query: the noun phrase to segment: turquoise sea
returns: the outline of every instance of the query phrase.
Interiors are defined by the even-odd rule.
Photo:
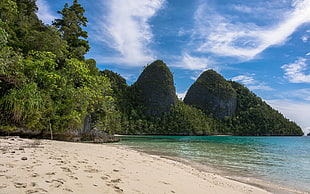
[[[264,183],[269,183],[310,193],[310,137],[247,137],[225,136],[123,136],[120,144],[128,146],[132,148],[164,156],[184,159],[188,162],[202,166],[209,167],[208,171],[212,171],[228,177],[234,177],[239,180],[256,180],[255,184]]]

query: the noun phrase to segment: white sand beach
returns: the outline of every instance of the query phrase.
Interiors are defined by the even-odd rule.
[[[152,194],[176,193],[185,194],[189,193],[232,194],[243,193],[260,194],[269,193],[262,189],[235,181],[227,179],[216,174],[203,172],[185,164],[156,156],[145,154],[122,146],[110,144],[100,144],[78,143],[44,140],[22,139],[18,137],[0,137],[0,193],[78,193],[102,193],[106,194],[113,193],[127,193],[131,194],[135,193]]]

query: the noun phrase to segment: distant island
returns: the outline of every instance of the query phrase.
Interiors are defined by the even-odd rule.
[[[226,80],[219,74],[213,70],[208,70],[202,73],[192,86],[189,89],[183,101],[177,98],[173,80],[173,76],[166,64],[162,60],[157,60],[146,67],[136,82],[132,86],[128,86],[125,79],[113,72],[106,70],[101,72],[111,79],[113,92],[113,98],[116,99],[117,108],[122,114],[122,122],[118,134],[141,134],[164,135],[230,135],[253,136],[284,136],[303,135],[301,128],[295,123],[288,120],[280,113],[272,108],[244,86],[236,82]]]
[[[97,68],[95,59],[85,59],[85,55],[90,49],[87,39],[89,35],[84,30],[87,25],[87,19],[84,15],[85,9],[75,0],[71,6],[66,3],[60,12],[61,18],[55,20],[52,25],[45,25],[36,15],[37,7],[34,1],[14,1],[8,0],[0,3],[1,12],[0,19],[0,135],[18,135],[24,137],[46,138],[73,141],[113,142],[120,140],[112,134],[145,134],[168,135],[237,135],[272,136],[303,135],[301,128],[295,123],[290,121],[277,111],[273,109],[248,89],[239,83],[225,80],[221,75],[212,70],[205,71],[189,89],[183,101],[177,98],[173,76],[166,64],[160,59],[145,67],[137,82],[130,86],[126,84],[126,80],[116,73],[108,70],[101,71]]]

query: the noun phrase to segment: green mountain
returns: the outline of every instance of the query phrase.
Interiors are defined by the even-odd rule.
[[[301,129],[296,123],[292,122],[285,118],[282,114],[275,110],[271,107],[259,97],[258,97],[246,87],[236,82],[230,82],[237,94],[237,108],[234,116],[226,120],[228,129],[229,127],[233,134],[238,135],[299,135],[303,135],[303,131]]]
[[[116,92],[114,97],[118,103],[117,107],[122,114],[121,129],[116,133],[127,134],[154,134],[177,135],[210,135],[217,134],[240,135],[303,135],[301,128],[294,123],[285,118],[282,114],[272,108],[244,86],[236,82],[227,81],[219,74],[212,70],[205,71],[190,88],[183,102],[176,98],[172,74],[166,65],[161,61],[157,61],[146,67],[136,82],[131,86],[125,86],[123,78],[116,74],[107,75],[115,86],[120,85],[122,89],[118,88],[114,89]]]
[[[299,126],[285,118],[282,114],[270,107],[270,106],[244,86],[239,83],[225,80],[221,75],[212,70],[209,70],[202,73],[200,77],[196,81],[190,88],[184,99],[185,103],[196,107],[202,110],[207,114],[216,118],[221,126],[216,129],[216,133],[239,135],[256,135],[260,136],[265,135],[303,135],[303,133]]]
[[[221,119],[227,116],[231,116],[235,113],[237,105],[237,95],[236,91],[232,88],[231,84],[226,81],[221,75],[212,70],[204,71],[200,76],[190,88],[185,96],[184,101],[187,104],[192,105],[202,110],[208,114],[213,114],[216,118]]]
[[[144,71],[141,74],[138,79],[133,86],[137,91],[136,95],[142,100],[144,107],[144,113],[149,116],[160,117],[164,113],[170,113],[170,108],[175,105],[177,100],[176,91],[174,85],[173,76],[166,64],[162,60],[158,60],[145,67]]]

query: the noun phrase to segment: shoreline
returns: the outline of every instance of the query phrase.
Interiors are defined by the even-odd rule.
[[[126,147],[129,149],[148,154],[148,155],[157,156],[161,158],[169,160],[178,162],[191,167],[201,172],[203,172],[211,174],[215,174],[224,178],[227,179],[237,182],[253,186],[264,190],[272,193],[289,194],[310,194],[309,192],[297,189],[298,188],[289,187],[279,184],[275,183],[270,180],[262,179],[255,177],[252,176],[246,177],[239,176],[234,173],[232,175],[229,171],[229,173],[224,173],[224,170],[217,168],[219,167],[210,166],[206,164],[199,163],[199,162],[188,159],[187,159],[180,157],[152,151],[148,151],[141,149],[137,148],[132,148],[128,146],[124,145],[121,145]]]
[[[184,163],[160,156],[148,154],[131,149],[122,145],[79,143],[46,140],[28,139],[22,139],[18,137],[0,137],[0,149],[2,156],[0,159],[0,193],[19,193],[23,192],[28,193],[217,193],[221,194],[228,193],[252,193],[257,194],[270,192],[256,186],[213,173],[209,173]]]

